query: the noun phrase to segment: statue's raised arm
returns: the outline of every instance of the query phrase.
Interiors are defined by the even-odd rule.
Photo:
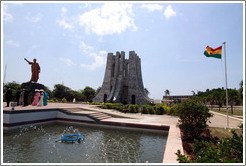
[[[25,57],[24,60],[25,60],[30,64],[32,64],[32,62],[28,61]]]
[[[31,81],[36,82],[37,82],[39,78],[40,68],[39,64],[36,62],[36,59],[33,59],[33,62],[28,61],[25,57],[24,60],[26,60],[31,66],[32,76],[30,82],[33,82]]]

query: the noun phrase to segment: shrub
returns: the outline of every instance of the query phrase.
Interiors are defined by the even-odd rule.
[[[131,113],[138,113],[139,111],[139,106],[135,104],[134,105],[130,105],[128,106],[130,114]]]
[[[65,98],[64,98],[60,101],[63,103],[67,103],[67,99]]]
[[[180,105],[176,104],[174,105],[170,108],[169,109],[168,114],[170,115],[179,116],[180,112],[179,106]]]
[[[194,147],[194,155],[193,160],[191,160],[186,156],[181,154],[179,149],[176,154],[179,158],[177,160],[181,163],[187,163],[191,162],[198,163],[242,163],[243,161],[243,134],[240,135],[236,134],[235,130],[231,130],[231,131],[233,135],[231,138],[223,138],[222,140],[215,144],[211,141],[210,142],[202,141],[195,140]]]
[[[149,114],[149,109],[147,108],[151,106],[143,105],[142,108],[143,108],[142,111],[143,114]]]
[[[94,102],[92,102],[88,104],[92,105],[104,105],[102,103]]]
[[[182,155],[180,150],[178,150],[176,154],[178,158],[177,161],[179,161],[179,163],[190,163],[191,162],[187,156],[183,155]]]
[[[184,134],[184,138],[186,138],[194,140],[195,138],[199,138],[201,134],[207,127],[207,122],[210,117],[212,117],[212,115],[213,114],[209,113],[209,109],[205,106],[192,100],[186,100],[177,106],[177,108],[179,111],[179,118],[178,125],[183,133]]]
[[[171,109],[164,103],[160,104],[156,104],[154,107],[155,111],[156,114],[161,115],[165,114]]]
[[[155,113],[159,115],[162,115],[164,112],[164,108],[160,105],[158,104],[154,106]]]
[[[47,100],[48,103],[54,103],[56,101],[52,100]]]
[[[149,114],[155,114],[155,111],[153,106],[148,106],[150,107],[147,107]]]
[[[105,109],[115,109],[121,111],[122,111],[123,107],[124,108],[122,104],[120,103],[106,103],[102,105],[102,108]]]

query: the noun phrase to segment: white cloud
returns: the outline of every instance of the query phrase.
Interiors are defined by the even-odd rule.
[[[144,8],[151,12],[156,11],[161,11],[163,8],[163,6],[156,4],[144,4],[140,7],[143,8]]]
[[[43,15],[44,14],[38,13],[37,15],[33,16],[32,14],[32,17],[30,13],[27,14],[29,15],[25,17],[27,21],[28,20],[30,22],[36,23],[40,21],[42,19]]]
[[[105,3],[101,8],[97,8],[83,14],[79,15],[79,25],[85,27],[86,33],[90,33],[91,32],[101,36],[107,35],[111,35],[117,33],[119,34],[123,32],[128,28],[130,28],[133,30],[137,30],[137,28],[134,22],[132,11],[132,5],[123,3],[124,4],[109,2],[111,3]]]
[[[68,20],[66,16],[67,10],[67,8],[63,7],[61,9],[61,17],[63,17],[59,20],[56,20],[56,24],[57,22],[59,26],[65,29],[73,30],[74,29],[74,25],[73,24],[68,22],[67,20]],[[70,19],[69,19],[70,21],[72,20]]]
[[[67,12],[67,8],[63,7],[62,6],[61,11],[62,15],[65,15]]]
[[[94,48],[91,46],[86,45],[83,41],[80,41],[80,45],[79,46],[82,51],[86,54],[90,53]]]
[[[176,12],[173,10],[171,5],[168,5],[165,10],[164,13],[164,17],[165,15],[166,19],[168,19],[173,16],[176,16]]]
[[[90,3],[83,3],[83,5],[78,6],[79,10],[83,10],[89,7],[90,5]]]
[[[58,20],[56,21],[59,25],[60,26],[64,28],[64,29],[68,29],[73,30],[74,28],[75,27],[71,24],[67,23],[65,19],[61,19],[63,20]]]
[[[67,66],[72,66],[76,64],[71,60],[72,59],[67,58],[60,58],[60,61],[64,62]]]
[[[8,40],[7,43],[7,44],[15,47],[19,47],[21,45],[19,43],[12,40]]]
[[[8,7],[5,3],[3,6],[3,20],[6,21],[11,21],[9,22],[13,21],[13,16],[9,13],[8,12]]]
[[[86,45],[83,41],[80,41],[80,48],[83,52],[86,55],[91,57],[94,58],[94,62],[91,64],[81,64],[80,67],[81,67],[88,70],[95,70],[95,69],[100,67],[106,64],[106,56],[107,52],[105,51],[99,51],[99,53],[98,54],[93,52],[94,48],[91,46]]]
[[[97,68],[102,66],[106,64],[106,58],[100,55],[94,54],[96,53],[92,53],[88,55],[94,58],[94,62],[93,63],[89,65],[85,64],[84,64],[79,65],[83,68],[87,69],[88,70],[95,70]]]

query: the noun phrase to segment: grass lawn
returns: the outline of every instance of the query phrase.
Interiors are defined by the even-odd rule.
[[[215,137],[216,136],[220,139],[228,137],[232,137],[232,133],[229,132],[230,129],[216,128],[212,128],[212,127],[208,129],[211,131],[211,135]],[[242,133],[242,130],[240,129],[235,129],[236,133],[239,135],[243,134]]]
[[[243,117],[243,109],[239,107],[235,107],[235,109],[233,106],[233,114],[231,114],[231,107],[228,107],[228,115],[231,116],[237,117],[242,119]],[[216,112],[227,115],[226,107],[225,109],[224,107],[220,109],[220,112],[218,108],[214,108],[212,109],[209,107],[210,110]]]

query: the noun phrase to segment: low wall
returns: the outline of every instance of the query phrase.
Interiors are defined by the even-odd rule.
[[[99,121],[89,114],[71,113],[63,109],[54,109],[38,110],[34,109],[36,110],[32,110],[10,111],[3,111],[3,127],[4,131],[7,131],[13,128],[18,128],[18,127],[30,125],[44,123],[52,121],[62,121],[66,122],[85,123],[96,124],[108,126],[126,127],[131,128],[136,128],[150,130],[159,130],[168,131],[170,126],[164,125],[144,124],[125,122],[100,121]]]

